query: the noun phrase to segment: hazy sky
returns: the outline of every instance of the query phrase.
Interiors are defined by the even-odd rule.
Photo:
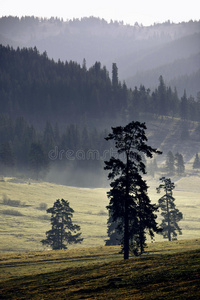
[[[115,0],[55,0],[55,1],[49,0],[0,0],[0,16],[30,16],[45,17],[49,18],[53,16],[65,19],[79,18],[93,16],[103,18],[109,21],[111,20],[124,21],[124,23],[133,24],[137,21],[139,24],[150,25],[154,23],[154,22],[159,23],[169,20],[176,23],[181,21],[198,20],[200,19],[199,8],[199,0],[136,0],[123,0],[121,1]]]

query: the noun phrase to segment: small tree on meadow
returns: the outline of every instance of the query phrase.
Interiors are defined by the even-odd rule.
[[[81,233],[79,232],[80,230],[80,226],[72,224],[72,219],[74,211],[69,205],[69,202],[63,199],[58,199],[51,208],[47,209],[47,213],[51,213],[51,221],[52,229],[46,232],[46,239],[45,239],[41,241],[43,245],[48,245],[54,250],[63,249],[67,249],[67,244],[72,244],[81,243],[83,239],[84,238],[80,238]]]
[[[172,183],[170,178],[167,178],[164,177],[160,178],[161,181],[162,182],[157,189],[158,194],[161,190],[164,190],[165,194],[160,198],[158,202],[162,212],[161,215],[163,218],[161,225],[163,238],[167,238],[169,241],[178,239],[177,238],[177,230],[180,235],[182,234],[181,228],[178,225],[178,223],[183,217],[182,213],[176,208],[175,203],[174,204],[175,199],[173,196],[173,190],[175,187],[174,183]]]

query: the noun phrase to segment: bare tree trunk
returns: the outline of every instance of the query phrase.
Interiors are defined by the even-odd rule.
[[[127,162],[126,177],[126,194],[124,208],[124,259],[129,259],[129,226],[128,211],[128,207],[129,189],[129,164],[128,153],[126,154],[127,158]]]
[[[167,215],[168,229],[168,240],[171,241],[171,237],[170,222],[169,209],[168,198],[167,196]]]

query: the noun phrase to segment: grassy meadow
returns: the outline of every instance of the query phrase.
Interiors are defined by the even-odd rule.
[[[124,258],[120,252],[120,246],[99,246],[97,247],[84,247],[76,249],[57,250],[47,251],[25,252],[6,254],[0,254],[0,282],[4,282],[10,279],[15,279],[19,277],[48,273],[49,272],[58,271],[67,268],[75,268],[90,265],[95,265],[103,263],[108,263],[114,261],[120,261]],[[195,250],[200,251],[200,239],[189,239],[191,240],[186,240],[167,242],[161,242],[149,243],[148,247],[142,257],[148,257],[158,255],[165,255]],[[130,254],[130,258],[137,258]]]
[[[110,188],[97,188],[95,189],[70,187],[46,182],[25,181],[14,178],[4,178],[4,181],[0,181],[0,225],[1,229],[0,236],[0,253],[7,253],[29,251],[41,251],[46,249],[40,242],[45,236],[45,232],[50,229],[49,215],[45,212],[47,207],[51,207],[56,199],[63,198],[69,201],[71,207],[75,210],[73,221],[81,226],[81,230],[84,241],[80,244],[69,247],[72,248],[103,246],[107,237],[107,209],[108,201],[106,193]],[[177,207],[183,214],[183,220],[179,223],[182,229],[182,235],[177,237],[179,240],[186,239],[200,238],[200,178],[198,175],[194,176],[190,176],[172,179],[175,183],[174,195]],[[159,184],[159,177],[155,178],[147,178],[149,189],[149,194],[152,202],[156,203],[161,195],[156,193],[156,188]],[[162,236],[156,234],[155,241],[163,241]],[[6,202],[5,199],[12,200]]]
[[[176,241],[169,242],[157,235],[153,243],[149,242],[145,253],[140,257],[131,256],[129,261],[124,261],[119,246],[104,247],[104,242],[107,237],[107,213],[106,206],[108,202],[106,194],[109,188],[92,189],[69,187],[46,182],[23,181],[15,178],[4,178],[4,181],[0,181],[0,224],[1,228],[0,237],[0,299],[125,299],[197,299],[200,294],[200,203],[200,179],[197,175],[173,179],[176,186],[174,192],[177,208],[183,213],[184,217],[180,223],[183,233]],[[63,198],[69,201],[71,206],[75,211],[73,221],[80,225],[84,241],[79,245],[71,246],[66,250],[50,251],[39,242],[45,237],[45,232],[50,229],[50,222],[45,209],[52,206],[57,198]],[[159,184],[159,177],[155,178],[147,178],[150,197],[155,204],[161,195],[156,193],[156,188]]]
[[[0,286],[0,295],[1,299],[104,299],[192,299],[198,299],[200,295],[200,238],[195,240],[154,243],[149,246],[149,250],[141,257],[131,258],[127,261],[123,261],[119,256],[119,247],[114,246],[106,247],[101,247],[85,248],[73,250],[53,251],[0,255],[0,267],[1,271]]]
[[[32,251],[43,250],[45,249],[40,242],[41,239],[45,238],[45,232],[50,229],[50,221],[46,218],[51,217],[47,214],[45,209],[40,209],[41,205],[45,203],[47,207],[51,207],[56,199],[64,198],[70,202],[70,206],[75,210],[73,221],[81,226],[81,230],[84,238],[82,245],[87,247],[103,245],[106,234],[107,213],[105,208],[107,204],[106,191],[103,189],[82,189],[53,184],[45,182],[21,182],[23,183],[12,182],[12,179],[6,178],[6,182],[0,182],[0,188],[2,199],[6,196],[13,200],[20,200],[20,205],[16,207],[2,204],[0,206],[0,211],[1,241],[0,252],[25,251]],[[18,211],[22,215],[16,215]]]

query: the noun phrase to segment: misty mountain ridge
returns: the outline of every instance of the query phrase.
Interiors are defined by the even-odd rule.
[[[128,85],[133,88],[141,84],[151,88],[157,85],[159,70],[167,69],[166,82],[169,83],[176,81],[178,86],[179,97],[183,94],[186,82],[185,76],[191,76],[200,69],[200,63],[198,54],[200,47],[200,21],[183,22],[178,24],[167,22],[150,26],[134,25],[126,25],[122,22],[107,22],[103,19],[95,18],[94,17],[70,20],[65,22],[56,18],[46,19],[42,19],[31,17],[25,17],[20,19],[16,17],[4,17],[0,19],[0,43],[4,45],[8,44],[14,48],[21,47],[36,47],[41,52],[47,51],[49,57],[55,60],[68,61],[72,60],[82,64],[84,58],[88,67],[99,60],[110,71],[113,62],[117,63],[119,70],[119,78],[126,81]],[[195,97],[199,90],[197,84],[189,88],[188,94]],[[195,62],[187,69],[191,61],[191,56]],[[174,65],[176,65],[176,72],[174,73]],[[151,74],[151,80],[149,80],[149,74]],[[181,65],[177,62],[182,60]],[[160,73],[159,76],[165,74]]]
[[[48,58],[47,53],[40,54],[37,48],[26,48],[14,50],[13,48],[0,45],[0,169],[2,174],[16,172],[23,172],[35,178],[42,176],[50,169],[47,179],[59,183],[80,186],[102,186],[105,182],[105,174],[103,170],[103,162],[107,159],[105,155],[112,155],[112,146],[104,139],[108,134],[111,126],[122,126],[133,120],[146,122],[149,143],[164,152],[160,161],[164,161],[168,151],[183,153],[185,161],[190,161],[199,150],[200,127],[199,123],[200,117],[200,102],[184,94],[180,99],[176,92],[166,85],[162,77],[159,77],[159,84],[153,92],[143,86],[134,89],[130,89],[118,79],[118,66],[113,62],[111,79],[107,70],[99,61],[89,68],[72,61],[68,62],[55,61]],[[32,162],[37,149],[43,158],[43,169],[39,171]],[[67,157],[68,151],[74,156]],[[94,156],[87,158],[88,152]],[[33,170],[33,174],[29,174]]]
[[[143,81],[145,86],[150,86],[153,90],[157,84],[157,80],[161,73],[165,80],[166,84],[172,87],[172,89],[176,87],[179,95],[183,95],[183,85],[187,93],[188,97],[189,96],[194,94],[194,98],[199,90],[200,75],[200,71],[199,64],[196,62],[200,61],[200,52],[194,54],[187,58],[179,58],[173,62],[166,64],[150,69],[137,71],[135,75],[131,77],[127,78],[126,82],[128,86],[131,86],[134,81],[135,86],[139,86]],[[187,73],[185,72],[187,69]]]

